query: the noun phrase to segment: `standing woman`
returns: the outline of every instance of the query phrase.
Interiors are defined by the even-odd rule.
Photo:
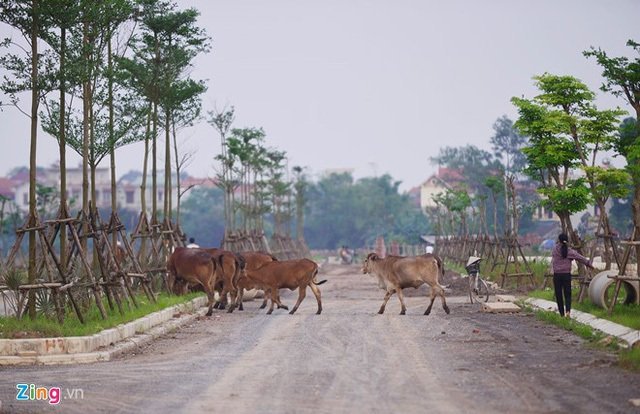
[[[558,240],[552,252],[552,266],[554,275],[553,278],[555,294],[558,310],[561,316],[570,318],[571,302],[571,261],[575,260],[582,263],[590,269],[594,268],[587,258],[581,255],[573,249],[569,248],[568,244],[568,237],[566,233],[562,233],[558,236]]]

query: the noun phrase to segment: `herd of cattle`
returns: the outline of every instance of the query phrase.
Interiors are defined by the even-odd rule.
[[[232,312],[236,307],[243,311],[242,299],[244,290],[259,289],[265,292],[264,300],[261,308],[265,308],[270,299],[271,304],[267,314],[271,314],[276,304],[278,308],[289,309],[279,299],[279,289],[299,290],[297,302],[289,313],[294,314],[306,295],[307,286],[311,289],[316,298],[318,307],[316,314],[322,313],[321,293],[318,287],[327,280],[317,281],[318,265],[314,261],[306,259],[279,261],[272,255],[260,252],[247,252],[237,253],[215,248],[193,248],[179,247],[174,250],[167,264],[170,289],[176,294],[185,294],[190,287],[201,287],[208,296],[208,317],[213,313],[213,308],[224,309],[228,304],[228,312]],[[402,289],[410,287],[417,288],[424,284],[428,284],[430,288],[430,303],[424,314],[429,315],[436,296],[440,296],[445,313],[450,312],[445,299],[443,287],[438,282],[439,277],[444,271],[442,261],[437,255],[431,254],[410,257],[390,256],[382,258],[375,253],[370,253],[363,264],[362,272],[376,277],[378,286],[386,292],[383,303],[378,313],[383,314],[387,302],[393,294],[397,292],[401,305],[401,314],[404,315],[406,311]],[[217,301],[215,297],[216,292],[220,293]]]

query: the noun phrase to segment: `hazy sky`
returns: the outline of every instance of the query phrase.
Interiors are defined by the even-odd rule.
[[[231,105],[236,108],[236,127],[263,127],[267,145],[287,152],[290,166],[302,165],[313,177],[328,168],[352,168],[356,178],[387,173],[402,182],[403,191],[418,185],[438,168],[429,161],[442,147],[472,144],[489,151],[494,121],[505,114],[515,121],[517,114],[509,99],[513,96],[533,97],[536,92],[531,77],[546,72],[577,77],[595,91],[602,83],[600,66],[581,54],[593,44],[616,56],[633,56],[632,49],[624,45],[629,38],[640,42],[640,0],[589,0],[483,1],[335,0],[310,1],[298,0],[177,0],[180,8],[196,7],[201,13],[199,22],[212,38],[212,52],[197,59],[192,76],[208,80],[208,90],[203,99],[204,111]],[[0,154],[0,175],[17,166],[28,165],[29,135],[28,119],[9,107],[0,114],[4,147]],[[198,151],[187,172],[196,176],[213,176],[213,158],[219,151],[219,136],[205,120],[181,134],[186,147]],[[117,151],[119,175],[133,169],[141,170],[142,145],[133,145]],[[41,132],[38,147],[38,165],[48,166],[58,159],[55,140]],[[602,110],[618,106],[630,111],[625,102],[599,92],[597,104]],[[69,165],[77,165],[80,159],[72,152]],[[0,32],[1,38],[11,32],[4,27]]]

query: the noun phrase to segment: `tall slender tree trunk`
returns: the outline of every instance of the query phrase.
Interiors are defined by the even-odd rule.
[[[144,141],[145,147],[143,161],[143,168],[140,188],[141,206],[141,213],[144,213],[144,217],[146,218],[147,204],[146,197],[149,151],[149,142],[151,131],[152,118],[153,116],[152,110],[153,106],[151,101],[148,102],[147,122]],[[140,262],[144,269],[147,263],[146,247],[147,243],[146,237],[141,237],[140,256]],[[147,227],[143,226],[142,227],[143,236],[146,235]]]
[[[110,32],[107,47],[107,55],[109,76],[108,77],[108,96],[109,118],[110,166],[110,179],[111,183],[110,187],[111,203],[111,207],[112,213],[117,212],[117,192],[116,181],[117,183],[116,170],[115,146],[114,137],[114,115],[113,96],[112,49],[111,34]],[[112,234],[112,245],[116,250],[118,233],[115,230]]]
[[[60,49],[60,62],[59,66],[60,76],[60,98],[59,141],[59,154],[60,162],[59,166],[60,172],[60,218],[67,218],[66,214],[67,202],[66,167],[66,91],[65,67],[66,59],[66,29],[63,25],[61,28]],[[63,220],[60,225],[60,259],[61,271],[65,274],[66,268],[67,235],[66,224]]]
[[[171,149],[170,144],[171,140],[170,135],[170,109],[166,108],[165,111],[165,163],[164,204],[164,217],[170,221],[172,220],[171,209]]]
[[[513,222],[513,234],[514,238],[517,238],[519,230],[519,226],[518,224],[519,216],[517,210],[517,204],[515,187],[514,183],[515,179],[515,176],[508,176],[508,186],[511,199],[512,206]]]
[[[146,195],[147,180],[148,170],[149,148],[149,139],[151,134],[152,112],[152,103],[153,102],[149,101],[147,111],[147,126],[146,124],[144,143],[145,147],[143,161],[143,167],[141,183],[140,189],[141,191],[140,195],[141,199],[141,211],[145,213],[147,208]]]
[[[632,204],[632,215],[636,236],[636,240],[640,240],[640,177],[636,176],[634,179],[634,194]],[[636,131],[640,131],[640,105],[634,104],[633,106],[636,112],[636,118],[637,126]],[[636,156],[634,160],[632,161],[636,168],[640,169],[640,156]],[[639,262],[640,260],[640,244],[635,246],[636,257]],[[637,276],[640,277],[640,264],[636,265],[637,272]],[[640,141],[640,135],[635,139]]]
[[[494,205],[493,211],[494,219],[493,224],[494,240],[497,241],[499,240],[498,236],[498,232],[497,228],[498,224],[498,213],[497,215],[498,208],[497,195],[494,191],[492,194],[493,202],[493,207]]]
[[[154,32],[155,48],[154,86],[153,109],[152,121],[153,125],[152,140],[152,217],[152,221],[157,223],[157,153],[157,134],[158,112],[159,90],[157,83],[159,78],[158,69],[160,62],[158,33]]]
[[[31,35],[31,75],[32,79],[31,110],[30,164],[29,183],[29,209],[30,221],[26,227],[34,228],[36,224],[35,220],[37,212],[36,185],[36,176],[37,168],[36,161],[37,139],[38,115],[39,98],[38,81],[38,38],[39,34],[38,30],[40,22],[39,19],[39,0],[32,0],[33,20],[33,25]],[[35,231],[30,231],[28,240],[29,248],[28,280],[30,284],[34,284],[36,277],[36,247],[37,240]],[[31,320],[35,319],[36,315],[36,298],[34,290],[29,290],[28,299],[28,313]]]
[[[509,211],[510,210],[509,203],[509,196],[507,180],[506,174],[507,173],[503,172],[504,196],[505,194],[505,236],[508,237],[510,236],[511,232],[510,214]]]
[[[177,139],[176,126],[175,120],[172,114],[172,120],[171,124],[172,128],[172,135],[174,147],[175,166],[176,172],[176,186],[177,190],[176,211],[176,226],[180,226],[180,222],[181,196],[182,198],[181,189],[181,162],[179,158],[178,147]]]
[[[152,122],[152,187],[152,191],[151,195],[152,199],[152,212],[151,216],[153,222],[157,222],[157,135],[157,120],[158,106],[157,99],[156,97],[153,103]]]
[[[95,133],[94,112],[92,94],[93,86],[90,90],[89,99],[89,159],[90,187],[90,205],[94,213],[97,212],[97,199],[96,176],[96,168],[97,166],[95,148],[96,148],[95,141]]]
[[[90,75],[90,63],[88,48],[89,42],[88,38],[89,22],[86,16],[83,25],[83,55],[84,59],[83,84],[83,140],[82,187],[82,210],[85,217],[88,217],[89,197],[89,173],[88,169],[89,161],[89,146],[90,132],[89,128],[90,118],[90,83],[89,79]],[[88,232],[87,220],[83,220],[82,225],[82,233],[86,235]],[[83,251],[86,252],[87,244],[87,239],[83,237],[81,240]]]
[[[601,197],[595,196],[596,192],[596,184],[592,173],[587,172],[586,174],[591,192],[594,196],[594,199],[601,213],[599,213],[604,234],[604,244],[605,252],[604,256],[605,262],[605,269],[609,270],[611,267],[611,254],[614,255],[617,265],[619,265],[614,243],[612,237],[612,231],[609,223],[605,200]],[[588,163],[580,142],[576,126],[571,124],[571,133],[576,150],[578,153],[583,166],[588,167]]]

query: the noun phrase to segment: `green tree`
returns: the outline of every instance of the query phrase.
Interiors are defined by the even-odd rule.
[[[304,241],[304,208],[306,201],[305,192],[309,184],[306,177],[303,173],[303,167],[299,166],[295,166],[292,168],[294,175],[295,202],[296,208],[295,207],[296,214],[296,236],[298,241]]]
[[[208,113],[209,117],[208,121],[220,134],[221,149],[220,153],[214,159],[220,163],[220,168],[216,175],[218,187],[222,189],[224,193],[225,230],[230,231],[231,227],[231,216],[233,191],[237,184],[233,177],[233,160],[228,153],[227,144],[227,135],[235,118],[233,106],[228,110],[213,110]]]
[[[207,90],[203,81],[197,81],[188,77],[188,73],[191,69],[193,60],[199,53],[208,51],[208,39],[203,29],[195,26],[199,12],[194,8],[181,11],[172,11],[156,15],[150,22],[149,27],[153,28],[155,35],[154,41],[159,51],[162,72],[159,81],[159,103],[164,111],[165,149],[165,189],[164,216],[171,218],[172,203],[171,196],[171,122],[180,121],[181,125],[189,125],[199,116],[201,104],[200,96]]]
[[[504,115],[497,119],[493,126],[495,133],[491,138],[492,148],[494,152],[494,156],[498,159],[502,161],[506,174],[516,174],[522,170],[526,164],[526,158],[521,150],[526,144],[527,140],[526,136],[520,135],[514,127],[512,120]]]
[[[534,78],[541,92],[535,99],[539,102],[549,107],[553,114],[555,122],[553,126],[555,132],[560,139],[568,139],[573,143],[579,164],[585,175],[585,181],[590,189],[592,197],[599,208],[600,223],[606,235],[612,235],[605,203],[609,197],[625,197],[628,190],[625,184],[629,183],[629,175],[623,171],[610,166],[604,168],[595,164],[600,151],[611,150],[615,144],[618,119],[624,112],[619,110],[599,110],[594,106],[595,95],[589,88],[577,79],[569,76],[557,76],[545,74]],[[604,237],[607,268],[611,265],[610,258],[611,253],[616,254],[616,250],[611,237]]]
[[[584,178],[570,178],[570,172],[580,165],[573,142],[559,134],[555,126],[559,123],[558,118],[564,116],[558,111],[553,111],[545,105],[534,100],[513,97],[511,101],[518,109],[519,117],[515,124],[517,128],[529,137],[529,144],[522,150],[526,157],[528,166],[524,172],[534,180],[540,182],[539,191],[546,198],[541,202],[558,214],[563,230],[571,235],[573,244],[578,245],[579,241],[575,237],[570,218],[571,214],[584,210],[590,202],[590,195],[588,190],[584,185]]]
[[[438,156],[430,158],[431,162],[452,169],[459,170],[464,176],[470,191],[476,193],[483,190],[482,180],[486,177],[497,171],[499,167],[499,163],[493,158],[492,154],[473,145],[469,145],[462,147],[445,147],[440,149]]]
[[[602,75],[605,80],[601,88],[604,92],[609,92],[618,97],[622,97],[631,105],[635,112],[636,127],[627,129],[626,133],[620,136],[621,140],[616,145],[617,151],[627,159],[627,170],[632,177],[634,192],[632,206],[632,213],[636,235],[640,235],[640,44],[630,39],[627,44],[637,54],[634,60],[626,57],[610,57],[606,52],[599,48],[591,47],[589,51],[583,52],[586,57],[594,57],[603,69]],[[640,257],[640,246],[636,246],[636,257]],[[640,265],[637,273],[640,275]]]
[[[492,176],[488,176],[483,180],[483,184],[489,189],[492,199],[493,205],[493,221],[492,225],[494,236],[494,240],[499,240],[498,231],[498,196],[502,193],[504,193],[503,181],[496,177]]]
[[[38,47],[38,40],[42,34],[46,34],[47,16],[42,13],[41,5],[39,0],[31,0],[30,2],[18,1],[5,1],[0,16],[0,20],[18,30],[22,35],[29,46],[25,51],[26,58],[16,54],[5,54],[0,61],[0,65],[12,73],[13,78],[6,77],[2,85],[3,92],[9,95],[13,105],[17,107],[18,100],[17,96],[20,92],[31,91],[30,111],[24,113],[29,115],[31,121],[30,146],[29,203],[29,222],[25,224],[31,228],[36,227],[37,207],[36,180],[36,158],[38,123],[38,108],[44,93],[49,89],[43,81],[47,80],[40,77],[41,61],[41,52]],[[36,232],[30,231],[28,239],[28,283],[35,283],[36,275]],[[36,314],[35,299],[35,291],[30,290],[28,296],[28,312],[30,319],[35,319]],[[4,44],[10,44],[10,40]]]
[[[189,193],[189,197],[184,199],[182,213],[182,229],[189,237],[193,237],[198,241],[201,246],[219,246],[224,236],[224,195],[222,189],[204,189],[196,188]]]
[[[420,235],[427,234],[429,230],[429,223],[419,208],[413,205],[406,194],[399,194],[400,181],[393,181],[392,177],[386,174],[379,177],[366,177],[355,182],[349,173],[331,175],[321,179],[316,183],[310,183],[307,192],[307,200],[305,214],[305,238],[311,248],[333,249],[342,245],[361,246],[372,244],[379,235],[389,240],[394,240],[405,243],[417,243]]]

